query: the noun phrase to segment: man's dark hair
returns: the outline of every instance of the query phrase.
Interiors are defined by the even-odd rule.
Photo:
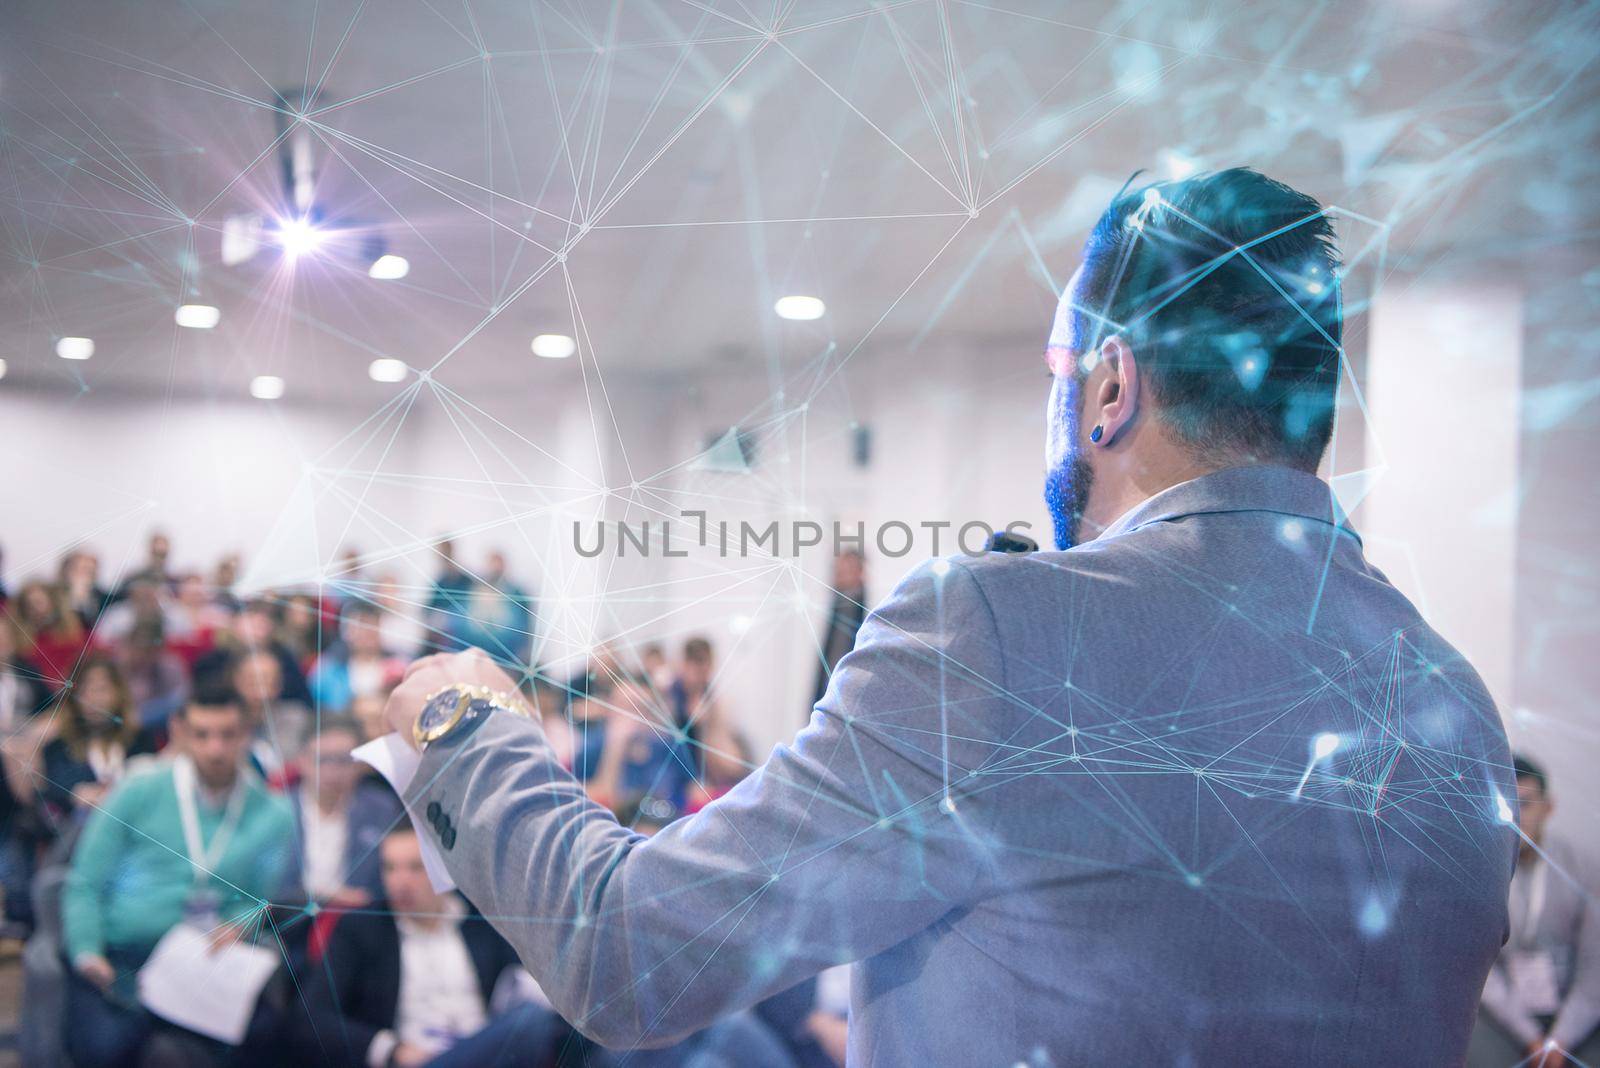
[[[187,700],[179,708],[176,714],[182,718],[186,719],[193,708],[218,709],[231,709],[243,714],[244,710],[237,692],[231,687],[214,680],[210,680],[198,684]]]
[[[1541,794],[1548,794],[1547,776],[1543,766],[1523,755],[1518,754],[1513,756],[1513,766],[1515,779],[1528,779],[1536,783]]]
[[[370,619],[380,617],[382,613],[380,607],[372,602],[359,599],[353,599],[345,604],[340,614],[340,619],[347,619],[355,617],[360,617]]]
[[[1098,220],[1085,246],[1077,327],[1083,353],[1095,352],[1104,338],[1116,333],[1129,342],[1163,423],[1204,460],[1220,463],[1250,458],[1315,470],[1331,436],[1339,373],[1342,330],[1339,260],[1332,223],[1316,200],[1248,168],[1235,168],[1121,192]]]
[[[684,660],[698,663],[709,663],[712,658],[712,650],[711,643],[705,638],[696,636],[688,639],[684,646]]]
[[[319,738],[327,734],[338,732],[347,733],[359,739],[363,736],[357,720],[350,715],[325,713],[318,717],[311,731],[311,738]]]

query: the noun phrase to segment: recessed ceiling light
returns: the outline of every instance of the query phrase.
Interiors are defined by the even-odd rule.
[[[542,334],[532,338],[531,349],[535,355],[549,359],[563,359],[571,357],[575,352],[577,347],[574,338],[566,335],[550,334]]]
[[[405,277],[409,271],[409,263],[406,258],[392,254],[385,254],[376,259],[369,268],[369,277],[381,280],[397,280]]]
[[[250,384],[250,392],[252,397],[262,400],[276,400],[283,396],[285,388],[285,382],[281,377],[270,375],[262,375],[254,377]]]
[[[817,297],[799,295],[789,295],[781,298],[774,304],[774,309],[779,316],[789,320],[806,321],[820,319],[826,311],[825,303]]]
[[[368,372],[371,380],[383,383],[394,383],[403,381],[407,376],[409,370],[404,361],[394,358],[379,358],[370,362]]]
[[[194,329],[203,329],[208,330],[214,328],[220,320],[220,310],[213,306],[198,304],[185,304],[176,309],[174,319],[178,326]]]
[[[84,337],[63,337],[58,340],[55,347],[56,354],[63,359],[83,361],[90,359],[94,353],[95,349],[94,340]]]

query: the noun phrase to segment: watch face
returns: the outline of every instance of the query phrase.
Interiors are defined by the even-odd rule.
[[[459,717],[466,702],[466,695],[455,689],[446,689],[432,697],[424,707],[417,721],[416,730],[419,737],[432,739],[448,729]]]

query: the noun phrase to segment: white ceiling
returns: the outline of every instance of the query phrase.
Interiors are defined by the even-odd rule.
[[[1379,269],[1471,256],[1594,224],[1596,6],[1421,0],[1315,5],[919,0],[872,4],[845,0],[465,3],[454,0],[280,0],[276,2],[32,0],[7,5],[0,54],[0,348],[10,370],[2,387],[238,395],[253,374],[282,374],[295,398],[374,400],[390,389],[365,379],[371,358],[396,355],[461,391],[543,390],[590,370],[664,374],[744,365],[803,380],[861,347],[914,345],[930,331],[995,343],[1043,338],[1053,299],[1095,210],[1134,169],[1251,164],[1365,217],[1341,222],[1347,249]],[[317,136],[318,200],[349,232],[378,233],[413,265],[404,282],[377,282],[340,257],[220,264],[220,227],[229,214],[276,210],[282,201],[275,122],[301,116]],[[784,324],[769,309],[792,291],[824,297],[830,314],[814,324]],[[560,366],[530,356],[528,339],[545,331],[578,335],[582,358]],[[186,299],[219,305],[223,323],[210,334],[175,329],[171,310]],[[52,352],[60,335],[93,336],[95,358],[71,364]]]

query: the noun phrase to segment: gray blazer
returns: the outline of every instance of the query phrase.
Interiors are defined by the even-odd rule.
[[[1515,793],[1501,721],[1478,676],[1363,556],[1359,538],[1337,521],[1326,484],[1287,468],[1247,467],[1214,474],[1158,493],[1095,540],[1070,551],[937,560],[916,570],[870,615],[805,730],[728,795],[646,840],[617,825],[559,765],[535,723],[504,713],[429,748],[406,801],[415,814],[429,809],[451,875],[513,945],[560,1013],[606,1046],[661,1045],[839,962],[852,962],[852,1065],[1077,1065],[1140,1059],[1159,1064],[1459,1063],[1486,975],[1506,932],[1506,893],[1515,858]]]

